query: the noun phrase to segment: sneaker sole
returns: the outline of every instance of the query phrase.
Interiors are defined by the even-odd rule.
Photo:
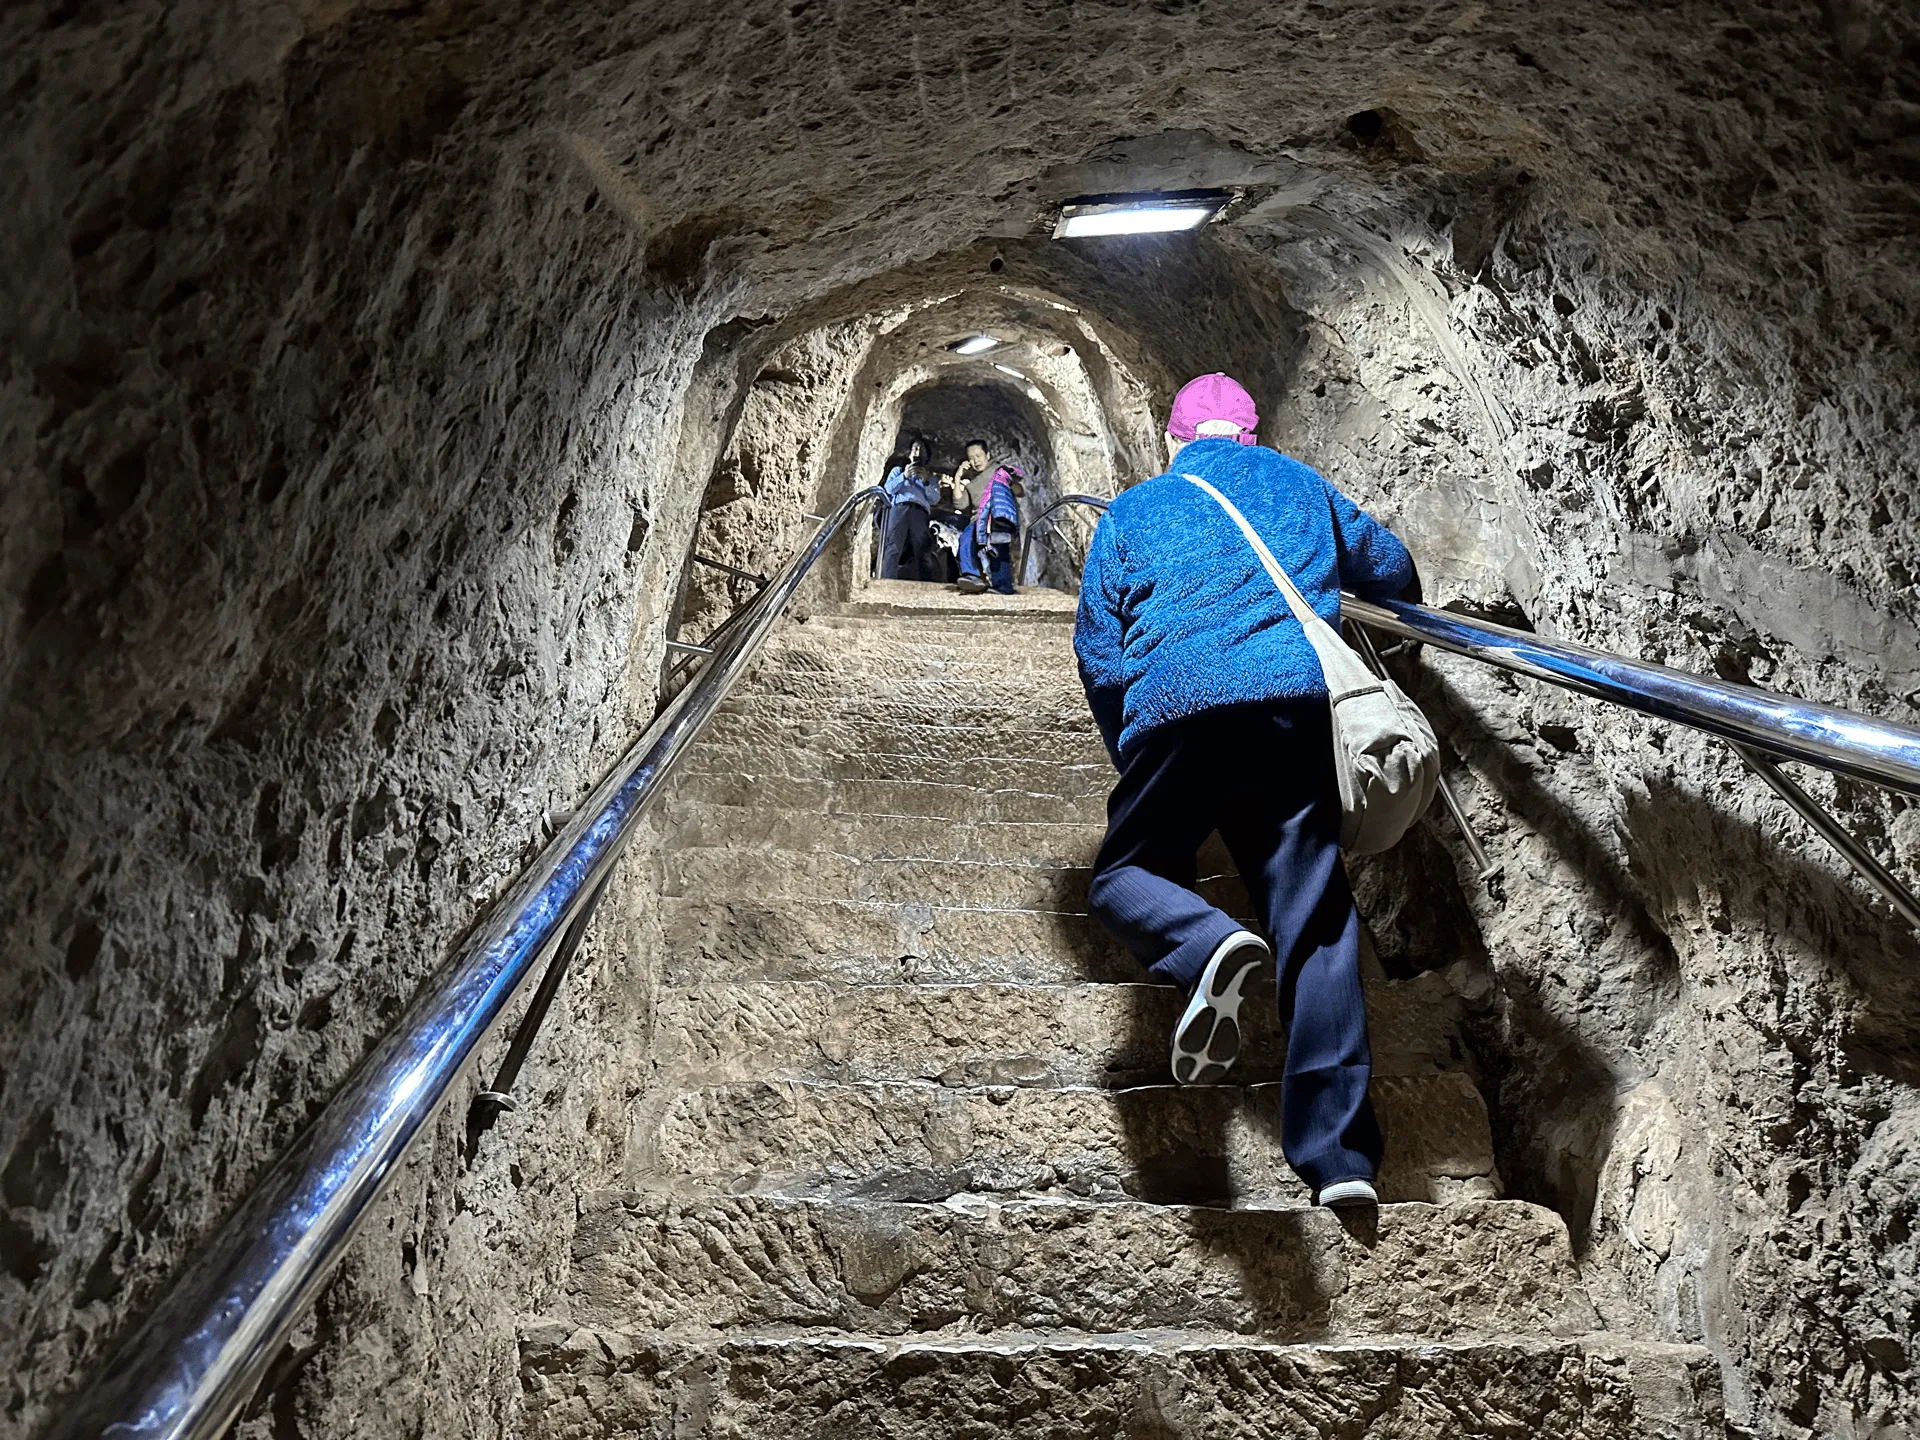
[[[1316,1203],[1327,1208],[1342,1209],[1370,1208],[1378,1205],[1377,1191],[1370,1182],[1359,1180],[1348,1180],[1329,1186],[1316,1197]]]
[[[1241,1051],[1242,1038],[1239,1017],[1245,980],[1269,954],[1265,945],[1249,939],[1209,963],[1174,1031],[1171,1066],[1175,1080],[1181,1084],[1214,1084],[1223,1079]]]

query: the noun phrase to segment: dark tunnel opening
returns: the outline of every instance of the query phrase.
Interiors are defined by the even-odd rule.
[[[937,382],[907,393],[893,451],[902,456],[913,437],[931,441],[934,467],[951,474],[966,457],[966,445],[977,439],[983,441],[996,464],[1017,464],[1038,497],[1051,497],[1055,488],[1053,448],[1047,424],[1030,400],[1011,385],[996,383]]]
[[[691,5],[165,7],[33,0],[0,13],[5,364],[0,367],[0,925],[0,1440],[38,1439],[501,895],[763,583],[916,432],[947,470],[976,436],[1028,471],[1028,518],[1069,490],[1112,498],[1164,469],[1167,405],[1191,375],[1228,370],[1259,402],[1261,441],[1310,465],[1409,543],[1434,606],[1907,725],[1920,719],[1920,161],[1920,23],[1900,5],[1318,7]],[[908,1336],[926,1337],[924,1433],[976,1412],[1010,1433],[1059,1397],[1039,1360],[967,1347],[1050,1327],[1091,1347],[1082,1426],[1204,1431],[1224,1385],[1197,1350],[1148,1375],[1112,1335],[1200,1323],[1239,1338],[1250,1375],[1286,1345],[1458,1344],[1410,1404],[1460,1427],[1478,1374],[1518,1427],[1551,1434],[1570,1386],[1629,1433],[1713,1434],[1695,1411],[1649,1414],[1657,1390],[1766,1440],[1918,1431],[1920,969],[1881,903],[1716,741],[1434,651],[1404,657],[1495,881],[1437,811],[1399,851],[1356,866],[1382,1074],[1416,1100],[1423,1187],[1364,1247],[1292,1198],[1216,1204],[1275,1144],[1256,1102],[1164,1097],[1166,1016],[1086,916],[1085,877],[1111,769],[1091,734],[1067,636],[1091,511],[1044,548],[1034,591],[997,616],[870,583],[871,531],[843,534],[620,867],[508,1112],[471,1148],[457,1116],[499,1062],[500,1034],[395,1180],[234,1436],[590,1434],[731,1414],[769,1436],[884,1427]],[[1800,780],[1897,877],[1920,875],[1920,814],[1907,797],[1801,767]],[[1076,197],[1203,193],[1231,201],[1193,233],[1052,239]],[[808,1413],[843,1378],[816,1329],[870,1345],[872,1412]],[[834,1383],[754,1386],[748,1352],[774,1368],[805,1352]],[[881,1154],[885,1162],[797,1178],[795,1155]],[[1327,1415],[1360,1415],[1364,1376],[1315,1394]],[[1309,1254],[1356,1277],[1334,1298],[1302,1279]],[[753,1407],[761,1394],[791,1398],[789,1433]]]

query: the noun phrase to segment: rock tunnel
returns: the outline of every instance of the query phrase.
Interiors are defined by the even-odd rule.
[[[653,716],[679,667],[853,488],[876,482],[904,434],[979,430],[1032,463],[1038,497],[1114,493],[1163,469],[1166,405],[1190,375],[1228,370],[1260,400],[1263,442],[1314,465],[1407,540],[1433,606],[1911,725],[1920,722],[1920,19],[1894,0],[1227,5],[1206,0],[921,6],[842,0],[234,5],[32,0],[0,14],[6,361],[0,373],[0,665],[5,701],[0,888],[0,1437],[46,1435],[271,1162],[293,1142],[467,930]],[[1504,1195],[1557,1219],[1597,1327],[1707,1357],[1687,1370],[1727,1435],[1895,1437],[1919,1433],[1920,946],[1890,909],[1710,738],[1480,667],[1427,657],[1417,681],[1466,811],[1502,874],[1481,884],[1441,819],[1352,873],[1381,976],[1445,993]],[[659,1035],[677,946],[666,841],[636,841],[529,1058],[518,1108],[471,1137],[472,1077],[411,1156],[235,1425],[238,1437],[657,1433],[542,1427],[528,1316],[562,1314],[585,1196],[631,1189],[663,1100]],[[1033,1433],[1153,1435],[1362,1433],[1392,1385],[1357,1374],[1326,1420],[1288,1409],[1288,1384],[1212,1392],[1167,1370],[1100,1422]],[[1218,218],[1192,233],[1054,240],[1060,207],[1082,197],[1197,191],[1223,197]],[[1808,770],[1801,779],[1896,875],[1920,881],[1920,814],[1904,795]],[[847,1284],[877,1307],[905,1273],[895,1238],[836,1251]],[[1666,1433],[1573,1420],[1433,1420],[1404,1434]],[[838,541],[807,603],[857,603],[873,539]],[[709,1396],[673,1434],[757,1433]],[[1065,534],[1036,583],[1068,605],[1078,552]],[[905,1434],[869,1414],[836,1433]]]

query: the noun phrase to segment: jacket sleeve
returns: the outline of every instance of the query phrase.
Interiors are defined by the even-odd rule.
[[[1339,574],[1342,586],[1364,599],[1397,599],[1416,579],[1414,562],[1404,543],[1323,478],[1336,530]]]
[[[1095,531],[1084,568],[1074,641],[1080,676],[1093,717],[1116,769],[1121,767],[1119,741],[1124,722],[1123,623],[1124,566],[1120,555],[1116,523],[1109,518],[1101,520]]]

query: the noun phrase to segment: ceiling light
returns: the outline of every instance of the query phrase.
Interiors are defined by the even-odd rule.
[[[1023,372],[1003,363],[995,362],[994,368],[1009,376],[1023,381],[1027,378]]]
[[[1173,194],[1078,200],[1065,204],[1052,234],[1055,239],[1160,233],[1197,229],[1212,220],[1233,198],[1225,192],[1185,192]]]
[[[957,343],[951,347],[958,354],[968,356],[979,355],[996,347],[1003,342],[991,336],[979,334]]]

